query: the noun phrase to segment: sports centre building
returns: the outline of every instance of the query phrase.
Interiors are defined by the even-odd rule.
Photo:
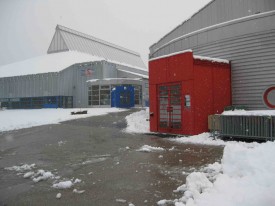
[[[57,25],[56,30],[46,55],[7,65],[0,67],[0,98],[1,106],[12,109],[25,108],[55,108],[59,107],[63,108],[82,107],[124,107],[143,106],[148,105],[148,71],[139,54],[135,52],[110,43],[65,27]]]

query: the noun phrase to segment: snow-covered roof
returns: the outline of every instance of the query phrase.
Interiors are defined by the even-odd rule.
[[[213,58],[202,56],[194,55],[194,57],[193,55],[194,59],[203,60],[207,61],[220,63],[229,64],[230,63],[229,60],[217,58]]]
[[[74,64],[78,63],[87,62],[100,61],[104,60],[103,58],[95,57],[91,55],[74,51],[68,51],[70,52],[65,52],[49,54],[40,56],[22,61],[6,65],[0,67],[0,78],[5,77],[19,76],[24,75],[37,74],[53,72],[58,72]]]
[[[91,82],[104,81],[119,80],[117,81],[126,80],[130,80],[139,81],[142,79],[140,78],[105,78],[103,79],[95,79],[87,80],[87,82]]]
[[[207,61],[220,63],[229,64],[229,60],[216,58],[207,57],[203,56],[193,55],[193,57],[194,59],[203,60]],[[160,59],[169,57],[174,56],[180,54],[182,54],[190,52],[192,53],[193,51],[189,49],[188,50],[184,50],[179,52],[172,53],[167,55],[160,56],[155,58],[150,59],[149,61],[152,61]]]
[[[63,26],[57,25],[56,30],[48,50],[48,53],[54,53],[66,51],[77,51],[82,52],[96,56],[101,57],[109,61],[117,62],[117,63],[125,65],[129,65],[131,67],[136,67],[144,70],[148,70],[147,69],[139,54],[135,52],[130,50],[113,44],[86,34],[67,28]]]

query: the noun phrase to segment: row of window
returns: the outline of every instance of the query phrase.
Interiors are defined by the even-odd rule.
[[[46,97],[35,97],[15,98],[10,98],[0,99],[0,105],[1,107],[5,107],[9,109],[23,109],[38,108],[42,108],[49,107],[52,105],[53,107],[66,108],[72,108],[73,106],[73,97],[69,96],[50,96]]]

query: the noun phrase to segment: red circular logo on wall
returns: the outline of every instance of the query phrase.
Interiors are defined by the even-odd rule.
[[[274,109],[275,107],[275,86],[273,86],[268,88],[267,88],[265,92],[264,93],[263,99],[265,104],[266,104],[267,107]]]

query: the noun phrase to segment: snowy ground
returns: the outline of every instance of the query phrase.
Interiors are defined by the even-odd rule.
[[[147,108],[146,110],[142,110],[138,112],[133,113],[127,116],[126,119],[127,123],[127,127],[125,130],[125,132],[132,133],[147,133],[151,132],[149,130],[149,109]]]
[[[0,110],[0,132],[12,130],[32,127],[37,126],[51,124],[56,124],[64,121],[93,116],[105,115],[105,114],[113,112],[125,111],[124,109],[112,108],[95,108],[81,109],[84,110],[88,110],[88,114],[80,115],[71,115],[71,111],[80,111],[80,109],[48,109],[14,110]]]
[[[270,206],[275,205],[275,198],[274,194],[275,188],[275,165],[274,161],[275,151],[275,142],[257,143],[248,143],[232,141],[228,142],[220,140],[215,140],[211,138],[209,133],[204,133],[199,135],[188,137],[181,137],[170,139],[176,143],[184,143],[215,145],[225,145],[222,161],[210,165],[206,165],[202,171],[194,172],[187,176],[185,185],[179,185],[179,187],[173,191],[182,193],[182,198],[178,199],[164,200],[160,200],[157,205],[196,206],[218,206],[222,205],[227,206],[234,206],[238,205],[247,206]],[[126,119],[128,126],[126,132],[148,133],[149,123],[146,119],[148,118],[148,110],[129,115]],[[275,115],[274,111],[240,111],[226,112],[225,115]],[[139,151],[153,152],[157,149],[145,144]]]

